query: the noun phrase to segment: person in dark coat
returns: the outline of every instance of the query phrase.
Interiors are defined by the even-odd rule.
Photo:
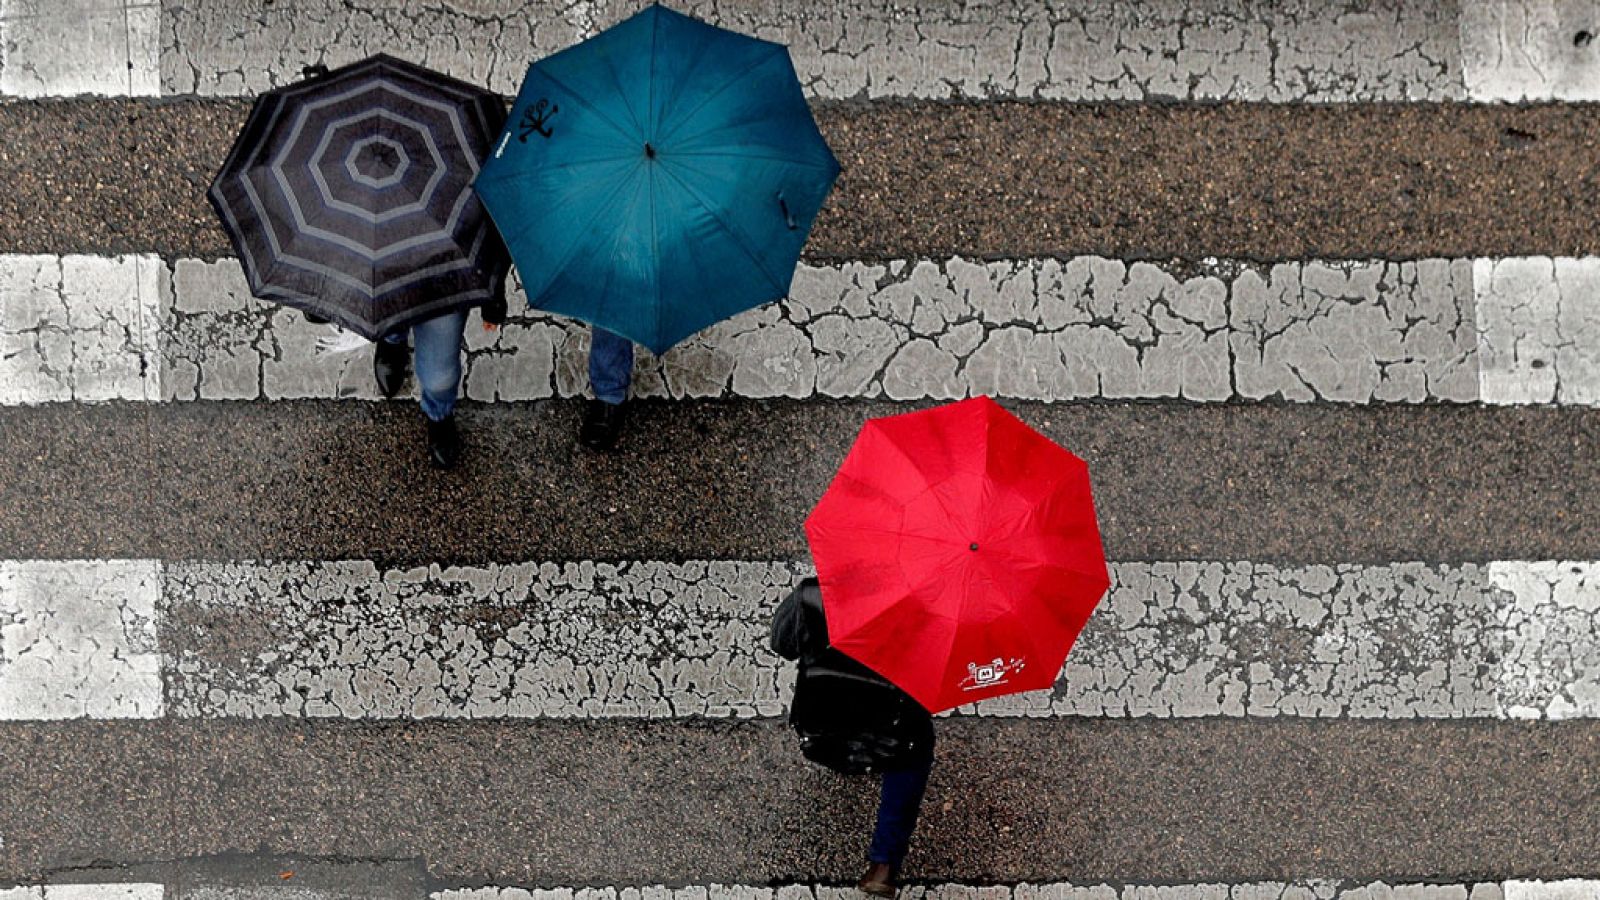
[[[932,717],[916,700],[873,671],[830,646],[818,579],[803,580],[776,610],[771,626],[770,645],[782,658],[798,661],[798,673],[789,721],[800,736],[802,753],[809,759],[846,775],[875,774],[882,776],[879,810],[868,854],[869,866],[857,885],[863,893],[893,898],[932,768],[934,740]]]

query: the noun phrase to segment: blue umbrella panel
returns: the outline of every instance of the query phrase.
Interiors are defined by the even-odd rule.
[[[840,170],[811,115],[786,47],[718,28],[655,5],[595,37],[531,65],[505,128],[474,187],[506,240],[532,305],[607,328],[660,353],[698,330],[752,307],[786,297],[808,232]]]
[[[332,320],[371,339],[427,318],[501,298],[510,259],[470,185],[505,121],[504,102],[494,94],[389,56],[378,56],[262,95],[207,193],[239,255],[253,294]]]

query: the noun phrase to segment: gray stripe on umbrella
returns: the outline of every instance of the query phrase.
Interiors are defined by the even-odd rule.
[[[472,194],[470,188],[462,190],[441,229],[385,246],[381,252],[307,224],[294,192],[287,183],[280,166],[282,155],[297,142],[310,106],[299,111],[292,135],[269,169],[303,233],[347,249],[367,260],[375,262],[399,252],[451,237]],[[285,251],[272,228],[271,218],[265,214],[267,207],[249,179],[241,173],[239,181],[255,208],[264,226],[261,230],[266,236],[280,262],[333,279],[371,297],[415,283],[428,276],[471,266],[466,260],[434,267],[374,285],[369,285],[327,266]],[[469,146],[453,109],[424,101],[425,106],[445,113],[465,147]],[[320,107],[364,93],[364,87],[312,105]],[[438,148],[425,128],[410,120],[405,121],[421,131],[438,160]],[[469,153],[463,153],[475,175],[479,166]],[[325,191],[326,186],[314,166],[310,169]],[[237,228],[237,218],[229,212],[230,224]],[[286,292],[284,296],[302,297],[297,292]],[[396,92],[421,101],[408,92]]]
[[[316,183],[324,203],[335,209],[346,212],[371,224],[380,224],[405,215],[425,210],[449,169],[432,135],[422,123],[385,110],[371,110],[331,122],[324,127],[322,135],[305,168]],[[380,213],[373,213],[334,198],[319,165],[336,131],[372,118],[382,118],[413,129],[423,137],[436,166],[417,201]],[[345,244],[346,238],[314,227],[307,222],[297,194],[288,183],[283,167],[284,158],[298,142],[306,114],[304,109],[299,116],[293,131],[269,166],[269,171],[285,195],[297,225],[304,232],[329,239],[354,249],[362,245]]]
[[[329,123],[305,167],[317,185],[323,200],[330,207],[353,215],[371,224],[380,224],[406,215],[425,211],[448,171],[448,167],[436,142],[422,123],[384,110],[372,110]],[[374,213],[336,199],[320,167],[335,132],[371,118],[382,118],[413,129],[422,137],[435,164],[435,169],[415,201],[380,213]],[[289,142],[270,166],[274,178],[292,199],[297,223],[310,230],[303,223],[303,210],[299,207],[298,196],[288,186],[281,162],[294,145]]]
[[[374,190],[381,191],[400,183],[411,167],[412,162],[402,143],[384,137],[374,136],[357,141],[352,145],[343,162],[343,167],[351,181]],[[360,170],[357,164],[357,157],[360,152],[372,144],[380,144],[398,155],[399,161],[388,175],[381,177],[370,176]]]
[[[487,230],[481,228],[468,258],[412,271],[404,276],[384,282],[380,285],[369,285],[337,269],[285,252],[270,226],[260,229],[272,246],[276,262],[336,281],[371,299],[387,292],[419,282],[433,276],[472,267]],[[262,295],[305,302],[314,302],[320,298],[277,286],[269,285],[248,246],[241,243],[257,292]],[[230,227],[238,229],[240,224],[224,196],[221,203]],[[261,202],[248,180],[241,177],[242,184],[259,211]],[[462,206],[470,197],[470,192],[463,192]],[[465,298],[475,293],[470,291],[455,296]],[[434,303],[413,309],[432,309]]]
[[[471,147],[455,108],[436,103],[394,86],[380,83],[361,87],[302,107],[297,113],[291,133],[268,168],[283,193],[298,226],[309,236],[321,238],[374,262],[394,253],[415,248],[453,234],[471,189],[463,189],[441,229],[378,248],[369,248],[308,224],[295,193],[290,187],[282,170],[283,157],[297,144],[311,112],[353,98],[374,88],[387,90],[445,115],[463,150]],[[445,171],[443,156],[430,131],[420,123],[379,109],[377,113],[414,128],[422,135],[440,168],[416,206],[425,208]],[[270,233],[270,218],[264,215],[266,206],[247,179],[241,174],[240,179]],[[367,117],[363,114],[336,121],[326,128],[313,160],[319,156],[332,131]],[[327,202],[332,200],[326,183],[316,165],[307,166]],[[375,217],[351,207],[362,218],[377,224],[399,215],[400,211]],[[460,154],[475,178],[480,164],[471,153],[464,152]],[[316,266],[310,261],[285,253],[277,241],[272,240],[275,251],[286,258]],[[393,289],[400,284],[391,280],[375,287],[376,294]],[[338,209],[347,206],[333,201]],[[409,205],[405,212],[414,211]]]

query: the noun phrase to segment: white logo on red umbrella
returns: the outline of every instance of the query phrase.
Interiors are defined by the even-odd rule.
[[[968,663],[968,674],[959,684],[961,689],[967,691],[986,689],[1007,683],[1011,675],[1021,672],[1025,666],[1025,659],[1012,657],[1009,661],[998,657],[987,663]]]

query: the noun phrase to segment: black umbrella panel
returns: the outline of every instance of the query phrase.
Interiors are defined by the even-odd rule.
[[[240,257],[253,294],[332,320],[371,339],[444,313],[500,298],[509,266],[508,254],[470,186],[506,118],[503,103],[495,94],[388,56],[377,56],[261,95],[208,193]]]

